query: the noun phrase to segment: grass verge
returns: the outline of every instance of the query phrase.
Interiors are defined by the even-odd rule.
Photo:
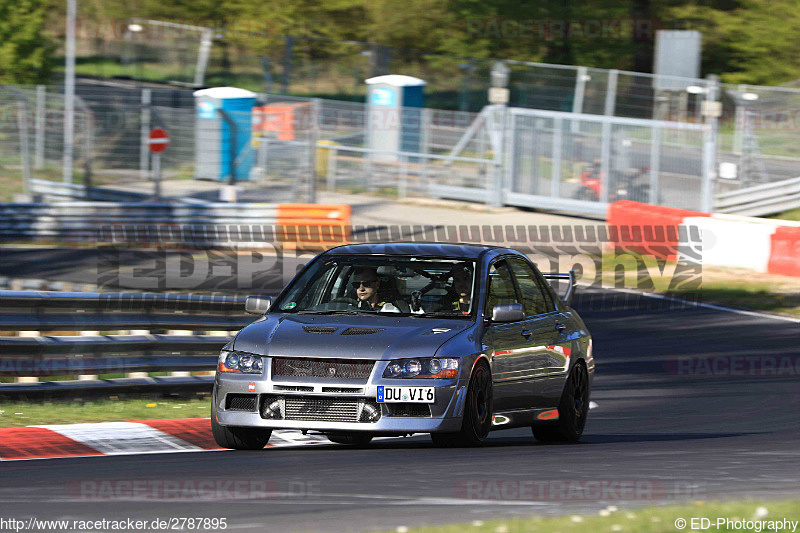
[[[613,254],[603,254],[603,270],[602,281],[604,287],[613,287],[617,284],[615,268],[618,264],[625,267],[626,272],[624,288],[637,289],[637,268],[641,268],[641,264],[648,266],[648,272],[642,271],[643,276],[652,281],[652,286],[647,290],[680,298],[685,298],[705,303],[791,315],[800,317],[800,278],[761,273],[745,269],[702,266],[700,286],[684,283],[682,287],[670,287],[673,281],[671,275],[664,275],[660,279],[649,275],[657,267],[667,274],[672,265],[663,268],[662,264],[657,265],[654,258],[626,252],[631,257],[619,262]]]
[[[800,208],[791,210],[770,217],[768,218],[776,219],[792,221],[800,221]]]
[[[210,415],[211,402],[209,398],[175,399],[107,399],[92,401],[74,400],[70,401],[26,402],[11,402],[3,401],[0,405],[0,427],[17,427],[34,425],[106,422],[137,420],[185,418],[204,418]]]
[[[408,532],[423,533],[456,533],[467,532],[484,533],[575,532],[674,533],[682,530],[689,531],[701,529],[701,519],[708,519],[710,524],[703,529],[707,531],[794,531],[793,527],[800,518],[800,499],[768,502],[697,502],[693,505],[662,507],[650,507],[628,510],[617,510],[613,507],[609,507],[596,516],[577,515],[557,517],[538,517],[519,519],[488,521],[477,520],[471,523],[410,528]],[[736,527],[736,521],[751,522],[743,527]],[[679,528],[681,519],[685,521],[684,526]],[[730,519],[733,524],[727,524],[726,519]],[[720,525],[717,519],[724,519]]]

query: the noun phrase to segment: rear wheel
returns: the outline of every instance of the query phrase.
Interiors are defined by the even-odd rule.
[[[258,450],[264,448],[271,436],[272,430],[259,428],[221,426],[216,419],[216,413],[212,412],[211,420],[212,432],[215,442],[220,446],[224,448],[243,450]]]
[[[349,434],[326,434],[326,436],[331,442],[335,443],[359,447],[360,446],[365,446],[369,444],[373,438],[373,436],[368,434],[361,434],[351,433]]]
[[[558,410],[559,418],[557,424],[541,425],[536,425],[532,427],[534,437],[541,442],[575,442],[579,440],[583,432],[588,413],[589,401],[589,381],[587,368],[582,362],[578,362],[572,369],[562,394]]]
[[[481,361],[475,368],[468,387],[465,410],[460,431],[453,433],[432,433],[431,437],[434,444],[441,447],[469,447],[481,445],[488,435],[492,421],[492,404],[493,394],[491,374],[487,365]]]

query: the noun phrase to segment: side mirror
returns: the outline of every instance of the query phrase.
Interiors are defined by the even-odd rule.
[[[269,309],[273,300],[271,296],[247,296],[245,304],[245,309],[247,313],[260,315],[266,313]]]
[[[525,317],[523,306],[518,303],[498,303],[493,309],[492,321],[502,323],[513,322],[523,320]]]

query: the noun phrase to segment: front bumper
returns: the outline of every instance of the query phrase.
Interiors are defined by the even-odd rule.
[[[370,376],[366,381],[362,380],[315,377],[274,377],[270,376],[271,362],[269,358],[265,358],[265,375],[253,375],[216,373],[213,398],[215,415],[220,425],[229,426],[309,430],[324,432],[364,432],[376,434],[397,434],[459,431],[461,424],[468,379],[385,379],[381,377],[388,361],[377,361]],[[379,409],[380,417],[374,421],[310,420],[295,412],[292,419],[263,418],[262,413],[264,403],[276,398],[293,399],[295,404],[305,402],[309,405],[323,403],[328,399],[340,400],[342,405],[369,403]],[[379,385],[388,386],[435,387],[435,402],[430,404],[396,404],[376,403],[377,391]],[[250,410],[242,410],[239,404],[236,409],[230,409],[228,395],[255,397],[254,408]],[[410,413],[398,405],[429,406],[429,411],[421,415],[416,409]],[[319,413],[310,412],[308,418],[320,418]],[[331,389],[346,389],[347,393],[330,392]]]

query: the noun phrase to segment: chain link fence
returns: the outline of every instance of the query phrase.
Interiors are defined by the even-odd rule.
[[[529,92],[529,104],[543,107],[538,110],[510,107],[505,123],[488,106],[479,112],[432,109],[386,110],[355,102],[261,93],[253,112],[228,112],[239,138],[234,155],[222,143],[210,144],[200,139],[230,135],[222,119],[209,124],[198,122],[195,98],[189,89],[156,87],[134,88],[124,83],[77,85],[75,155],[72,169],[63,168],[63,87],[0,86],[0,161],[6,201],[38,180],[61,181],[114,189],[146,198],[154,194],[152,157],[146,140],[151,128],[162,127],[170,133],[170,145],[160,158],[165,197],[218,201],[222,185],[230,182],[229,161],[233,161],[242,201],[312,201],[319,189],[342,192],[451,197],[499,204],[526,194],[529,207],[553,206],[551,199],[558,199],[562,208],[598,210],[627,188],[630,199],[693,209],[702,208],[701,191],[721,194],[800,175],[800,168],[790,149],[797,140],[792,109],[800,103],[798,89],[722,85],[718,136],[705,137],[715,125],[701,113],[705,101],[711,101],[712,81],[699,80],[672,103],[657,108],[659,91],[646,92],[655,77],[594,69],[561,69],[562,93],[574,82],[572,98],[565,104],[558,91],[539,89]],[[398,130],[413,136],[412,148],[381,146],[378,139]],[[647,185],[623,187],[635,181]]]

